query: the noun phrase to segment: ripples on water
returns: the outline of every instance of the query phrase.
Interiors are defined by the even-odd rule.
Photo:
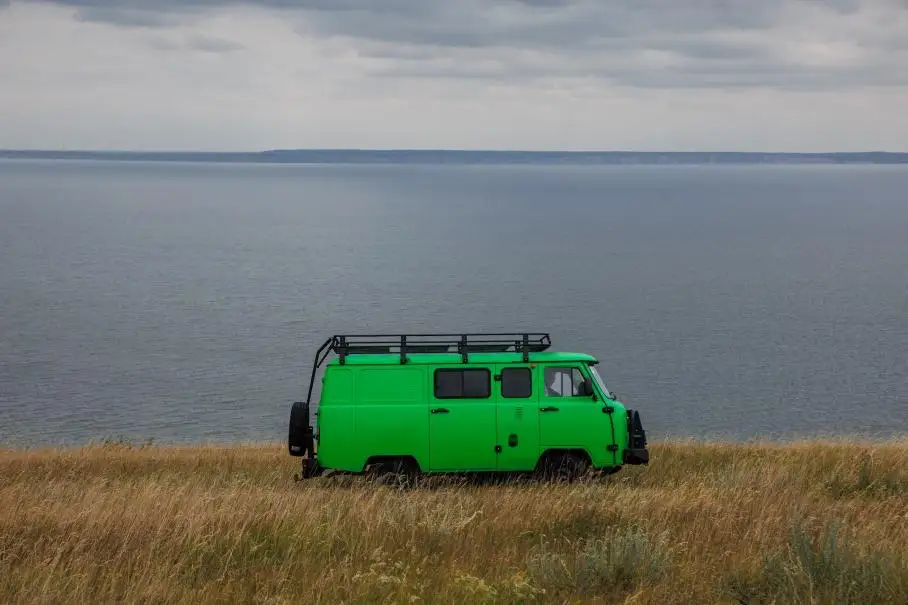
[[[0,442],[23,444],[73,442],[119,436],[162,441],[284,440],[290,403],[305,393],[313,350],[331,333],[365,331],[549,330],[557,348],[596,354],[609,386],[639,410],[652,436],[785,437],[834,433],[882,435],[908,431],[908,169],[901,167],[282,166],[9,161],[0,165]]]

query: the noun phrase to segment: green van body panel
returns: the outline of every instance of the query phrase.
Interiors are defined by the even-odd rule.
[[[329,438],[319,441],[319,456],[336,464],[336,468],[347,470],[355,470],[363,468],[349,462],[349,453],[359,449],[357,436],[352,428],[356,426],[355,383],[356,370],[351,368],[333,367],[327,369],[323,381],[322,402],[317,418],[318,425],[328,427]]]
[[[495,366],[495,373],[499,374],[506,368],[527,368],[533,376],[532,389],[530,396],[526,398],[507,398],[502,395],[500,380],[494,383],[493,391],[497,397],[497,444],[501,445],[502,450],[498,457],[497,471],[522,471],[534,468],[540,456],[539,439],[539,384],[535,377],[535,370],[530,364],[517,363],[513,364],[499,364]]]
[[[606,398],[589,374],[588,366],[598,362],[587,354],[542,351],[530,353],[527,363],[519,353],[471,353],[466,364],[457,353],[425,353],[408,355],[404,364],[398,354],[349,354],[342,365],[336,358],[326,364],[315,430],[319,463],[322,468],[361,473],[371,461],[385,457],[413,457],[423,472],[533,471],[547,450],[581,450],[587,453],[594,468],[620,467],[628,439],[625,407],[621,402]],[[437,398],[435,394],[435,371],[441,369],[487,369],[491,377],[488,398]],[[595,396],[555,396],[546,393],[545,370],[550,367],[574,368],[594,384]],[[528,368],[532,372],[532,390],[529,397],[504,397],[499,376],[505,368]],[[554,406],[558,411],[540,411]]]

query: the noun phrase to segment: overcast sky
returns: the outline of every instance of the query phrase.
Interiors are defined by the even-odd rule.
[[[908,0],[265,0],[241,2],[222,0],[0,0],[0,148],[198,150],[245,150],[310,147],[816,151],[841,150],[908,150]]]

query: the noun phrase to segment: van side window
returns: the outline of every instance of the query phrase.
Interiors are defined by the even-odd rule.
[[[554,397],[566,397],[579,396],[579,391],[580,385],[585,379],[579,369],[570,367],[545,367],[544,374],[545,392],[547,396]]]
[[[434,396],[439,399],[460,398],[489,398],[491,390],[490,383],[490,371],[486,369],[437,369],[434,375]]]
[[[505,398],[529,398],[532,394],[532,375],[529,368],[506,368],[501,371],[501,395]]]

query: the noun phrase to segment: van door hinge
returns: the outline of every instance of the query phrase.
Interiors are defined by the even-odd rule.
[[[502,449],[502,446],[500,445],[496,445],[494,449],[496,453],[501,453]]]
[[[607,446],[607,451],[612,452],[617,452],[619,448],[617,444],[612,444]]]
[[[605,406],[602,408],[602,412],[606,414],[611,414],[614,412],[614,408],[610,406]]]

